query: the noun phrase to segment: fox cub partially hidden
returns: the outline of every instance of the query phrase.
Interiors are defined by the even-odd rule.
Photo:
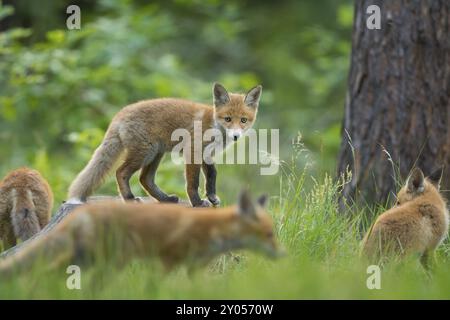
[[[262,196],[255,204],[247,192],[242,192],[237,206],[222,208],[188,208],[173,204],[130,204],[108,202],[84,205],[78,208],[47,234],[32,241],[20,251],[0,262],[0,276],[27,270],[40,256],[50,268],[65,267],[71,264],[81,264],[86,265],[97,260],[116,263],[120,266],[133,258],[146,257],[157,257],[168,270],[182,263],[186,263],[190,267],[201,266],[220,254],[236,249],[250,249],[261,252],[273,258],[280,254],[273,231],[272,218],[264,211],[268,197]]]
[[[254,87],[245,95],[228,93],[224,87],[219,84],[214,84],[213,90],[214,106],[197,103],[186,100],[170,98],[148,100],[129,105],[120,111],[113,119],[106,133],[102,144],[97,148],[88,164],[79,174],[70,186],[68,195],[70,203],[78,200],[84,202],[101,183],[103,179],[113,166],[121,154],[125,153],[125,159],[116,172],[116,179],[121,196],[125,200],[135,200],[128,181],[136,171],[141,170],[140,177],[140,182],[143,188],[153,197],[162,202],[178,202],[178,196],[168,195],[159,188],[155,182],[156,172],[165,152],[170,152],[180,141],[172,141],[171,136],[176,129],[187,129],[191,134],[191,146],[194,146],[194,122],[199,121],[202,125],[202,134],[208,129],[217,128],[222,132],[224,142],[227,138],[235,141],[243,135],[253,124],[255,120],[262,90],[261,86]],[[185,172],[187,185],[187,192],[192,206],[202,206],[219,205],[220,201],[216,194],[216,170],[213,164],[208,164],[204,162],[199,164],[194,163],[186,164]],[[198,193],[200,170],[204,172],[206,183],[206,194],[209,201],[202,200]],[[202,149],[213,142],[202,142]]]
[[[0,237],[3,242],[5,249],[15,245],[18,239],[25,240],[37,233],[48,223],[53,205],[53,194],[47,182],[37,171],[26,168],[22,168],[9,173],[0,183]]]
[[[408,178],[406,184],[398,193],[396,206],[385,212],[378,217],[366,236],[363,243],[363,253],[369,257],[373,262],[378,263],[382,259],[394,255],[402,256],[415,253],[420,255],[422,264],[427,268],[429,258],[433,255],[435,250],[448,234],[449,216],[445,201],[439,192],[439,184],[442,171],[437,171],[426,179],[421,169],[415,168]]]

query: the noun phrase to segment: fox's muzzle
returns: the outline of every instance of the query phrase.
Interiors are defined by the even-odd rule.
[[[269,258],[274,259],[278,259],[283,257],[287,255],[286,250],[283,248],[277,245],[269,245],[271,246],[266,246],[264,249],[265,253]]]
[[[234,139],[232,140],[237,141],[243,134],[243,133],[242,129],[228,129],[227,131],[229,138]]]
[[[287,254],[286,250],[282,248],[278,248],[273,254],[271,258],[276,259],[282,258],[286,256],[287,256]]]

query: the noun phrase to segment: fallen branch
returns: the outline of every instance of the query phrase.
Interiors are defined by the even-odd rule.
[[[40,232],[36,234],[32,237],[25,241],[20,243],[13,247],[0,253],[0,259],[11,255],[20,250],[24,247],[29,243],[42,236],[46,234],[50,231],[63,219],[68,215],[77,207],[84,204],[63,203],[56,212],[53,216],[50,221]],[[120,197],[100,196],[88,198],[88,203],[92,203],[104,201],[121,201]],[[142,198],[143,202],[147,202],[151,203],[156,201],[151,198]]]

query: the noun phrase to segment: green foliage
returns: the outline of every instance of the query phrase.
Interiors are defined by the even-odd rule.
[[[315,172],[333,168],[339,140],[340,122],[349,49],[349,36],[352,4],[348,1],[324,1],[321,5],[287,1],[282,4],[233,1],[176,1],[172,3],[157,1],[151,3],[107,0],[82,3],[82,30],[66,30],[65,25],[65,8],[70,2],[40,2],[39,11],[50,13],[44,18],[36,12],[37,8],[19,0],[15,4],[15,12],[11,6],[0,6],[0,20],[8,21],[10,27],[0,34],[0,135],[2,143],[0,150],[0,175],[21,165],[39,166],[51,183],[58,202],[64,199],[68,185],[85,164],[100,141],[113,115],[125,105],[143,99],[167,96],[177,96],[204,102],[211,101],[211,83],[218,80],[232,91],[244,91],[258,83],[265,85],[257,126],[261,128],[281,128],[281,158],[290,153],[290,142],[300,130],[315,158]],[[259,192],[277,192],[278,177],[260,177],[257,166],[223,166],[219,170],[219,194],[227,201],[233,201],[239,185],[243,184],[242,176]],[[184,195],[182,168],[166,161],[157,175],[162,188]],[[113,178],[98,192],[115,193]],[[143,194],[134,180],[134,191]]]

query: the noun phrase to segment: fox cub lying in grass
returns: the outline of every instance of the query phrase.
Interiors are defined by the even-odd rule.
[[[252,126],[256,119],[257,111],[262,90],[262,86],[256,86],[245,95],[228,93],[224,87],[219,84],[215,84],[213,90],[214,106],[192,102],[188,100],[168,98],[148,100],[129,105],[120,111],[113,119],[100,146],[96,150],[89,162],[72,183],[68,191],[69,202],[84,202],[102,182],[103,179],[122,155],[125,154],[125,159],[116,171],[116,179],[120,194],[124,200],[136,200],[131,190],[129,182],[133,174],[140,170],[140,183],[149,195],[161,202],[178,202],[178,197],[174,195],[168,195],[159,188],[155,182],[156,171],[165,153],[170,152],[180,141],[172,141],[172,135],[176,129],[185,129],[189,131],[192,140],[190,144],[193,148],[196,144],[193,139],[199,137],[193,133],[195,121],[202,124],[202,136],[206,130],[214,128],[220,130],[223,141],[237,140]],[[186,159],[191,162],[186,164],[186,176],[187,192],[192,206],[202,206],[219,205],[220,201],[216,194],[216,170],[213,163],[193,163],[192,159]],[[202,200],[198,192],[200,170],[205,174],[207,200]],[[212,141],[199,141],[203,151],[209,145],[214,145]]]
[[[7,249],[16,245],[18,239],[24,241],[40,231],[48,223],[51,213],[51,209],[53,205],[53,194],[48,184],[42,176],[37,171],[26,168],[22,168],[11,172],[0,182],[0,238],[3,242],[4,248]]]
[[[268,198],[264,196],[254,203],[247,192],[242,192],[237,206],[216,209],[208,208],[188,208],[173,204],[149,204],[101,203],[82,206],[78,208],[47,234],[31,242],[21,250],[4,260],[0,260],[0,276],[10,275],[15,272],[26,271],[40,256],[49,268],[66,267],[71,264],[88,264],[97,261],[114,262],[121,265],[134,258],[143,257],[158,257],[168,270],[184,262],[191,267],[205,264],[218,255],[236,249],[250,249],[261,252],[271,257],[277,257],[280,253],[275,239],[271,217],[264,210]]]
[[[444,199],[439,192],[439,184],[442,171],[437,171],[426,179],[421,169],[415,168],[407,180],[406,184],[398,193],[396,206],[385,212],[378,217],[363,241],[363,253],[376,263],[385,258],[392,255],[403,256],[407,254],[416,253],[420,254],[422,264],[428,268],[429,257],[433,255],[435,250],[448,234],[449,214]]]

